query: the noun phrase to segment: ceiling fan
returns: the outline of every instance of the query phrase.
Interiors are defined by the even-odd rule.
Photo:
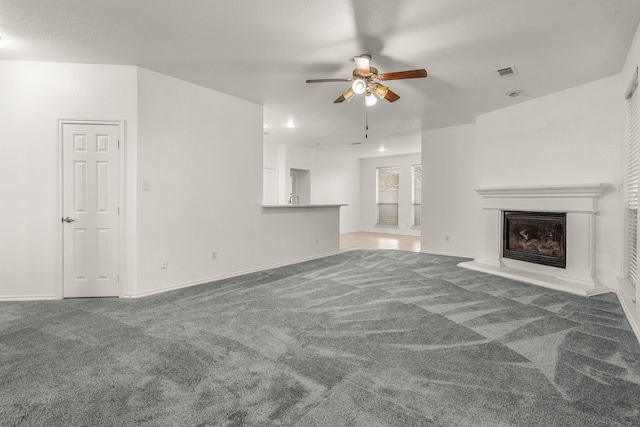
[[[356,94],[365,94],[365,104],[368,106],[374,105],[378,100],[372,95],[374,93],[390,102],[396,102],[400,97],[385,86],[381,84],[382,81],[417,78],[423,78],[427,77],[427,73],[425,69],[420,69],[379,74],[376,68],[370,66],[371,55],[363,54],[354,58],[357,68],[353,70],[353,78],[322,79],[312,79],[306,80],[306,83],[339,82],[352,82],[352,85],[337,98],[333,103],[340,103],[346,100],[348,101]]]

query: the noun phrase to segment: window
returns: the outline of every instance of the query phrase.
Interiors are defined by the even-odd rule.
[[[419,227],[421,224],[421,192],[422,170],[421,165],[412,165],[412,196],[413,216],[412,225],[415,227]]]
[[[377,211],[378,215],[377,222],[378,225],[398,225],[398,204],[399,182],[399,167],[381,167],[377,169]]]
[[[628,132],[627,137],[628,141],[627,164],[626,195],[625,205],[626,211],[626,253],[627,269],[626,274],[629,282],[635,289],[638,278],[638,210],[639,200],[638,196],[639,180],[639,151],[640,141],[639,116],[638,86],[638,68],[626,94],[628,117]]]

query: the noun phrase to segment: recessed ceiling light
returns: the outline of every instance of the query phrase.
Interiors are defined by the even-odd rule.
[[[286,124],[285,126],[288,128],[295,128],[296,126],[292,119],[290,119]]]
[[[385,152],[386,150],[382,145],[377,151],[381,152]]]
[[[522,90],[512,90],[514,91],[507,92],[506,95],[513,98],[520,96],[523,92]]]

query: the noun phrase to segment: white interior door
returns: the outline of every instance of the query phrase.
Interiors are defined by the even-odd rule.
[[[91,297],[118,296],[119,278],[118,264],[119,188],[119,140],[120,130],[118,124],[90,124],[62,123],[63,209],[63,297]]]

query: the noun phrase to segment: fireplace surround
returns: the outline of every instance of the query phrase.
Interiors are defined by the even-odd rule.
[[[477,257],[473,261],[460,263],[461,267],[522,281],[558,290],[586,296],[609,292],[609,289],[600,284],[595,275],[595,232],[598,201],[611,186],[606,183],[589,184],[555,185],[531,187],[504,187],[482,188],[474,190],[483,198],[483,217],[480,240],[482,244]],[[560,265],[543,265],[505,255],[503,239],[505,231],[504,212],[540,212],[565,214],[565,232],[564,267]],[[544,253],[557,246],[546,241],[546,246],[542,247]],[[543,231],[542,239],[549,239],[551,231]],[[531,231],[524,230],[524,234],[529,241],[532,237]]]

